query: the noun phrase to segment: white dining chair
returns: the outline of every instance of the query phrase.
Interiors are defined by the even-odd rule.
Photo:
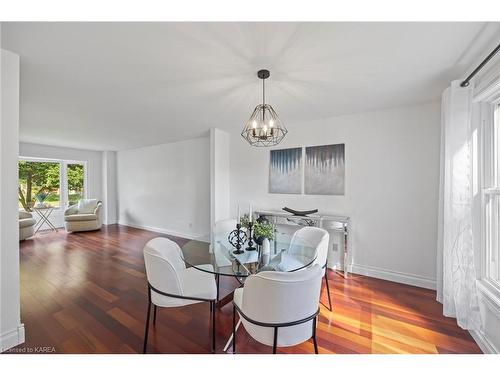
[[[315,249],[316,256],[313,264],[318,264],[322,267],[326,285],[329,305],[329,310],[332,311],[332,306],[329,286],[327,262],[329,239],[329,233],[324,229],[316,227],[303,227],[295,232],[291,240],[289,250],[285,256],[290,256],[291,259],[286,259],[285,263],[289,263],[294,260],[304,264],[309,259],[311,247]],[[290,264],[287,264],[287,268],[294,266]]]
[[[318,353],[318,349],[316,337],[316,319],[319,312],[319,303],[322,273],[322,269],[319,265],[315,265],[295,272],[264,271],[248,277],[243,288],[235,289],[233,303],[233,353],[236,353],[236,312],[239,316],[247,332],[258,342],[272,347],[275,354],[277,347],[286,347],[299,344],[312,338],[315,352]]]
[[[212,322],[212,352],[215,352],[215,312],[216,286],[213,274],[213,268],[210,264],[199,266],[209,272],[204,272],[194,268],[187,268],[181,254],[181,249],[175,242],[163,237],[158,237],[149,241],[143,249],[148,285],[148,305],[143,350],[146,354],[151,308],[152,304],[154,308],[153,326],[155,325],[157,307],[178,307],[203,302],[209,302]]]

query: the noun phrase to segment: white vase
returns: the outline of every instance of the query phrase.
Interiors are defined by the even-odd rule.
[[[270,243],[269,239],[265,238],[264,239],[262,242],[261,248],[262,254],[262,262],[264,265],[268,265],[270,258]]]

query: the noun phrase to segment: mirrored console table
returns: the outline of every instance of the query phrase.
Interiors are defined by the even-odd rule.
[[[350,233],[350,219],[348,216],[344,216],[325,214],[312,214],[305,216],[294,215],[283,211],[278,211],[256,210],[255,213],[258,217],[266,217],[273,225],[276,234],[278,225],[311,226],[319,227],[331,232],[337,232],[342,234],[344,241],[343,264],[343,273],[340,273],[345,277],[347,277],[350,269],[352,260],[350,254],[350,244],[349,239]],[[275,251],[276,249],[276,235],[274,242]]]

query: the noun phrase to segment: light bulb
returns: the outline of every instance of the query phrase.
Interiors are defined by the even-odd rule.
[[[274,121],[271,119],[269,122],[269,126],[272,128],[274,124]]]
[[[256,121],[253,121],[252,126],[254,129],[258,126],[257,125]]]
[[[264,125],[263,128],[264,132],[267,133],[267,125]]]

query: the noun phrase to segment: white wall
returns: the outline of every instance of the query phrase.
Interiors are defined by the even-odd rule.
[[[19,99],[19,56],[1,49],[1,61],[0,65],[1,75],[1,105],[0,150],[0,285],[0,352],[24,342],[24,327],[20,320],[20,297],[18,224],[17,185],[18,170],[17,166],[18,154]]]
[[[256,209],[280,209],[285,206],[298,209],[318,209],[324,213],[348,215],[352,221],[351,247],[353,251],[354,272],[435,289],[437,219],[439,171],[440,102],[430,102],[419,105],[332,118],[291,127],[288,134],[278,148],[345,143],[346,161],[346,192],[344,196],[321,196],[268,194],[269,149],[252,147],[240,136],[236,129],[231,135],[230,191],[232,216],[236,216],[237,203],[252,202]]]
[[[103,191],[102,152],[59,147],[45,145],[26,143],[21,142],[19,146],[19,156],[24,157],[43,158],[52,159],[78,161],[82,161],[86,162],[87,172],[87,197],[103,200]],[[58,210],[54,210],[51,219],[54,225],[58,227],[62,227],[64,223],[63,215],[65,207]]]
[[[210,203],[210,215],[211,219],[210,224],[212,229],[217,221],[230,218],[230,135],[226,132],[212,127],[210,130],[210,190],[211,194]],[[213,243],[213,230],[210,231],[212,245]]]
[[[210,161],[209,138],[204,137],[185,141],[117,152],[117,160],[119,223],[161,232],[188,238],[196,238],[209,235],[210,217]]]
[[[116,162],[117,156],[115,151],[104,151],[102,155],[102,179],[103,201],[103,222],[108,225],[117,223],[118,219],[117,214],[118,213],[117,208],[117,177]]]

